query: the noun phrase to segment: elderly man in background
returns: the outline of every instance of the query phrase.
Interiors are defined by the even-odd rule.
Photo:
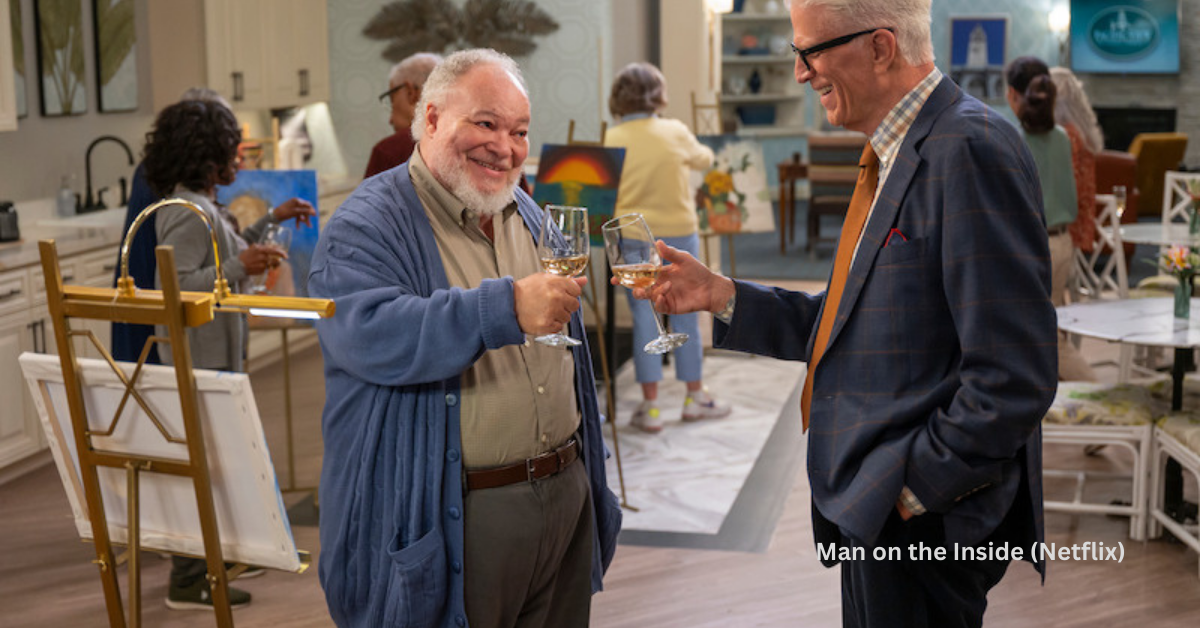
[[[666,262],[653,293],[661,313],[709,310],[717,315],[714,345],[809,363],[801,404],[809,436],[807,468],[813,499],[814,534],[820,559],[829,566],[841,562],[843,622],[846,627],[981,627],[989,590],[1000,581],[1015,555],[994,548],[1016,549],[1042,571],[1045,564],[1030,549],[1043,539],[1040,422],[1056,391],[1056,319],[1049,297],[1050,263],[1040,190],[1034,161],[1015,128],[936,70],[930,36],[931,0],[791,0],[796,80],[811,85],[832,124],[869,136],[826,293],[812,295],[733,280],[711,272],[692,257],[659,243]]]
[[[621,513],[605,479],[605,454],[587,344],[568,351],[526,341],[526,336],[553,332],[569,321],[571,336],[584,338],[578,299],[585,281],[541,273],[536,247],[542,212],[516,185],[528,150],[529,97],[518,67],[509,57],[487,49],[451,54],[429,77],[412,127],[419,144],[408,163],[365,181],[338,210],[323,231],[312,264],[308,289],[316,296],[337,300],[338,316],[317,324],[324,356],[327,397],[323,420],[325,459],[322,478],[320,577],[334,622],[344,627],[471,625],[475,628],[575,627],[588,625],[591,597],[613,555]]]
[[[392,67],[389,73],[389,89],[378,97],[381,101],[390,103],[391,111],[389,121],[395,133],[381,140],[373,147],[364,177],[369,177],[399,165],[408,160],[416,144],[411,131],[415,108],[421,97],[422,88],[433,69],[442,61],[442,56],[431,53],[417,53],[407,57]]]

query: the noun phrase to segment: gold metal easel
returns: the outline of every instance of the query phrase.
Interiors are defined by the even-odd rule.
[[[592,275],[595,268],[590,263],[587,269],[591,300],[587,302],[596,321],[602,376],[605,386],[606,415],[612,432],[614,456],[618,474],[621,507],[636,512],[640,509],[628,503],[623,473],[623,468],[616,422],[616,408],[613,388],[615,379],[612,375],[607,356],[607,345],[603,331],[606,327],[605,319],[600,311],[596,283]],[[591,141],[577,140],[574,135],[575,127],[575,119],[570,119],[569,125],[567,145],[579,145],[602,146],[607,124],[602,121],[600,127],[600,141]]]
[[[215,311],[285,310],[292,315],[332,316],[335,304],[328,300],[231,295],[217,260],[214,292],[181,292],[172,247],[160,245],[155,251],[163,290],[137,290],[128,274],[128,252],[134,235],[145,219],[162,207],[180,204],[199,216],[207,227],[216,254],[216,237],[206,214],[197,205],[177,199],[169,199],[150,205],[133,221],[122,246],[121,275],[116,289],[64,285],[58,252],[53,239],[38,242],[46,289],[47,305],[54,327],[89,520],[110,624],[111,628],[141,627],[139,474],[149,472],[190,478],[196,499],[215,618],[219,628],[233,627],[227,583],[247,568],[243,564],[227,571],[222,551],[204,438],[201,427],[196,384],[186,330],[212,322]],[[105,431],[91,429],[83,396],[82,379],[72,338],[85,337],[93,343],[125,386],[124,395]],[[165,342],[171,348],[185,434],[182,439],[170,433],[135,388],[152,345]],[[167,442],[187,444],[187,460],[182,460],[102,450],[93,446],[91,438],[112,435],[130,398],[141,407]],[[90,330],[72,330],[72,318],[165,326],[169,337],[151,336],[147,341],[131,376],[127,376]],[[125,469],[127,480],[127,551],[116,557],[106,518],[98,471],[101,467]],[[121,562],[128,562],[129,615],[126,621],[116,570]]]

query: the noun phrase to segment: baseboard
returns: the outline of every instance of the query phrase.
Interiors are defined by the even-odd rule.
[[[45,449],[22,460],[6,467],[0,471],[0,485],[3,485],[53,462],[53,458],[49,449]]]

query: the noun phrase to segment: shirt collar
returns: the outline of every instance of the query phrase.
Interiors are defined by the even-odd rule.
[[[870,143],[875,153],[879,156],[881,169],[888,169],[906,134],[926,101],[943,77],[941,71],[936,67],[892,108],[871,136]]]

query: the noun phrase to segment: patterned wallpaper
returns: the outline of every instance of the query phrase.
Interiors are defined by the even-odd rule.
[[[538,40],[538,49],[529,56],[517,59],[528,83],[533,107],[533,122],[530,133],[531,155],[539,154],[542,143],[562,143],[566,141],[569,120],[576,119],[576,136],[586,140],[599,138],[599,123],[608,83],[611,79],[610,63],[611,53],[600,43],[611,41],[610,0],[537,0],[537,4],[560,24],[559,31]],[[387,73],[391,64],[379,56],[385,44],[365,38],[360,31],[384,3],[379,0],[328,0],[332,94],[330,110],[349,175],[363,172],[373,144],[392,132],[388,123],[388,109],[376,99],[386,88]]]

